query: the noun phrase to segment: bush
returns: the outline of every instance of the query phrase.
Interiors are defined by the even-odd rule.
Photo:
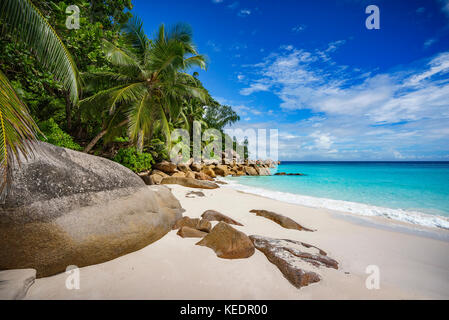
[[[41,136],[38,138],[41,140],[52,144],[57,146],[79,151],[83,149],[80,145],[73,141],[73,138],[67,133],[62,130],[54,120],[55,119],[51,118],[43,122],[41,122],[39,126],[41,130],[45,137]]]
[[[151,166],[154,162],[152,155],[149,153],[142,152],[142,153],[138,152],[134,146],[130,148],[123,148],[119,150],[117,154],[113,159],[115,161],[130,169],[136,173],[152,169]]]

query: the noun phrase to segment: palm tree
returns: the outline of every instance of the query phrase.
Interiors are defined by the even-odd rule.
[[[41,13],[30,0],[0,0],[0,19],[3,31],[13,35],[28,45],[43,66],[53,73],[55,78],[63,83],[64,87],[70,94],[70,99],[75,105],[78,101],[79,89],[79,78],[76,66],[70,54],[57,34]],[[0,172],[1,179],[0,186],[0,191],[3,197],[11,181],[11,168],[13,161],[19,161],[20,152],[25,158],[32,152],[32,147],[38,128],[30,115],[26,106],[20,99],[4,74],[0,70],[0,159],[1,163]]]
[[[113,129],[127,124],[130,141],[137,145],[138,150],[142,150],[145,138],[150,137],[156,125],[162,127],[166,137],[168,147],[170,143],[170,122],[176,120],[181,115],[182,101],[183,96],[191,95],[204,100],[204,94],[203,90],[192,85],[188,80],[194,77],[184,72],[195,66],[205,69],[206,65],[204,56],[198,54],[192,42],[192,35],[190,27],[184,24],[177,24],[168,31],[161,25],[155,38],[152,42],[146,37],[141,20],[135,17],[124,26],[123,30],[125,39],[130,45],[130,49],[122,49],[107,41],[103,40],[105,56],[117,70],[112,72],[99,72],[84,75],[90,90],[101,90],[92,96],[81,101],[82,109],[107,108],[107,119],[104,124],[103,128],[87,146],[84,151],[89,152],[101,138]]]

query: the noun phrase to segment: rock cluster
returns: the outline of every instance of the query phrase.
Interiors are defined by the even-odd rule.
[[[176,163],[167,161],[163,161],[154,165],[152,171],[139,174],[146,184],[150,185],[155,184],[181,184],[185,186],[196,188],[209,188],[200,186],[202,184],[213,189],[213,185],[206,183],[212,181],[218,176],[224,177],[229,175],[236,176],[266,176],[271,175],[270,168],[274,168],[277,163],[271,160],[259,161],[261,160],[247,160],[243,162],[236,161],[235,159],[231,161],[224,159],[220,162],[217,160],[205,160],[201,163],[195,162],[193,158],[185,162]],[[206,182],[199,185],[194,180]]]
[[[186,216],[176,221],[173,227],[174,230],[179,229],[177,235],[183,238],[203,238],[195,245],[205,246],[213,249],[218,257],[226,259],[239,259],[248,258],[254,254],[255,250],[253,243],[247,235],[229,225],[232,224],[242,226],[241,224],[223,214],[213,210],[207,210],[201,215],[202,219],[196,218],[191,218]],[[212,229],[211,221],[219,221]]]

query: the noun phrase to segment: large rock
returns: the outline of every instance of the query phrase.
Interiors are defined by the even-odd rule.
[[[173,177],[186,177],[186,173],[182,172],[177,172],[171,175]]]
[[[247,235],[242,232],[235,229],[226,223],[220,221],[211,231],[211,232],[202,239],[197,245],[206,246],[214,250],[218,257],[228,259],[236,259],[247,258],[253,255],[255,250],[254,245]]]
[[[182,172],[186,173],[190,171],[191,171],[189,165],[190,164],[183,163],[179,163],[177,166],[178,170],[182,171]]]
[[[321,277],[318,273],[320,267],[324,267],[338,269],[338,262],[328,257],[324,251],[314,246],[302,242],[283,239],[276,239],[254,235],[249,236],[255,247],[265,255],[271,263],[275,264],[291,284],[298,288],[320,281]]]
[[[229,175],[228,168],[226,165],[218,165],[213,168],[215,174],[221,176],[225,177],[225,176]]]
[[[271,175],[271,171],[267,168],[262,166],[261,167],[257,167],[257,169],[256,169],[258,172],[259,176],[269,176]]]
[[[191,169],[192,170],[196,172],[200,172],[203,166],[202,165],[202,164],[195,162],[193,162],[190,167]]]
[[[162,179],[161,184],[176,184],[181,185],[187,187],[194,188],[211,189],[215,189],[220,187],[216,184],[210,181],[197,180],[195,179],[183,177],[174,177],[170,176],[172,177],[166,177]]]
[[[246,166],[245,165],[244,170],[247,175],[253,176],[257,176],[259,175],[257,171],[254,167],[248,166]]]
[[[207,210],[200,216],[204,219],[210,221],[221,221],[230,224],[241,226],[243,226],[244,225],[227,216],[217,211],[213,210]]]
[[[35,155],[27,161],[23,160],[20,169],[17,165],[13,170],[13,183],[4,203],[0,207],[0,269],[36,268],[38,277],[48,276],[64,271],[68,265],[84,266],[101,263],[142,248],[164,236],[171,228],[175,221],[181,217],[183,210],[178,201],[166,186],[148,186],[133,172],[117,163],[106,159],[58,147],[45,143],[37,143]]]
[[[156,174],[152,174],[154,175],[150,175],[149,177],[153,183],[154,184],[161,184],[162,180],[165,177],[161,177],[163,176]]]
[[[36,270],[32,269],[18,269],[14,270],[10,270],[0,271],[0,300],[16,300],[23,299],[26,295],[29,288],[34,282],[36,278]]]
[[[215,171],[212,169],[216,166],[209,165],[211,166],[204,166],[201,170],[201,172],[212,178],[215,178],[216,176]]]
[[[213,178],[212,178],[203,172],[195,172],[195,179],[200,180],[214,181]]]
[[[163,172],[167,174],[171,174],[176,172],[178,171],[177,166],[175,163],[170,162],[166,161],[163,161],[154,165],[154,168]]]
[[[254,209],[249,212],[254,213],[258,216],[261,216],[271,220],[275,222],[285,228],[290,229],[295,229],[301,231],[306,231],[313,232],[314,230],[306,228],[299,224],[295,221],[290,218],[284,216],[270,211],[264,210],[256,210]]]
[[[195,179],[196,177],[196,173],[191,171],[190,171],[186,173],[185,176],[187,178]]]

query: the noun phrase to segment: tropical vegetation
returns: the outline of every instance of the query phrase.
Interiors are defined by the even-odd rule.
[[[68,3],[63,1],[35,0],[0,0],[0,150],[2,189],[9,184],[12,163],[32,154],[34,142],[38,139],[60,146],[104,156],[119,162],[136,172],[150,169],[153,163],[167,158],[169,149],[172,144],[171,133],[175,128],[184,128],[193,133],[193,122],[199,121],[203,130],[213,128],[223,131],[224,127],[240,119],[230,106],[225,106],[215,101],[200,81],[199,70],[207,70],[207,58],[198,52],[193,41],[193,34],[189,25],[181,23],[170,26],[160,25],[154,38],[147,38],[142,21],[131,13],[132,5],[131,0],[72,0]],[[66,25],[67,15],[66,10],[70,5],[76,5],[80,10],[79,29],[69,29]]]

